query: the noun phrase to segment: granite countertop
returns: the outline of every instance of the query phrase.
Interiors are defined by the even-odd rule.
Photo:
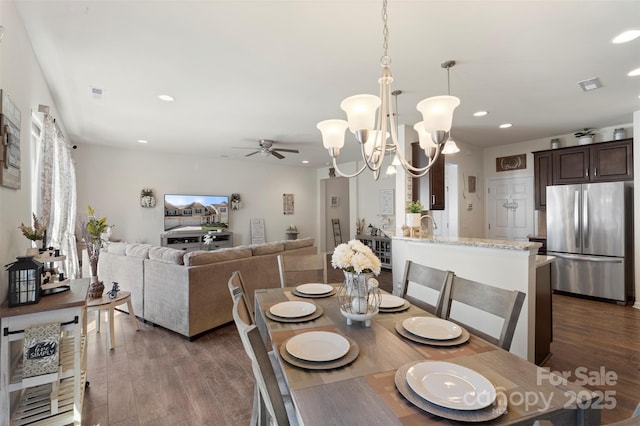
[[[554,261],[555,261],[555,256],[537,255],[536,257],[536,266],[537,268],[545,265]]]
[[[392,238],[394,239],[422,243],[454,245],[467,246],[483,248],[489,248],[524,251],[536,250],[542,246],[542,244],[538,242],[523,241],[497,240],[474,238],[452,237],[439,237],[435,236],[418,238],[396,236]]]

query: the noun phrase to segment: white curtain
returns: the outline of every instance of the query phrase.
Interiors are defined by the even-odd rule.
[[[41,140],[37,164],[37,170],[40,214],[47,225],[47,245],[59,248],[66,257],[64,271],[66,276],[70,278],[79,278],[80,274],[75,232],[76,224],[76,176],[71,154],[71,148],[65,141],[64,136],[56,129],[55,122],[49,114],[44,115],[44,132]]]

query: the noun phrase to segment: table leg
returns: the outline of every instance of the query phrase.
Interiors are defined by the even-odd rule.
[[[96,326],[95,324],[96,330],[96,332],[100,333],[100,311],[98,308],[95,312],[95,318]]]
[[[110,348],[112,351],[115,347],[115,341],[114,322],[114,313],[115,307],[113,306],[109,306],[109,332]]]
[[[135,315],[132,306],[131,300],[129,297],[127,300],[127,304],[129,315],[133,323],[136,328],[136,330],[139,330],[139,327],[136,316]]]

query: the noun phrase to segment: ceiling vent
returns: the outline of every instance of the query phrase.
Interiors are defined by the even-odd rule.
[[[599,79],[594,77],[586,80],[580,81],[579,80],[578,84],[582,89],[584,91],[589,91],[597,89],[601,87],[601,83],[600,83]]]

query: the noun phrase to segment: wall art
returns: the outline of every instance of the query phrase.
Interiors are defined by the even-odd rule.
[[[21,115],[20,111],[16,106],[8,95],[2,90],[0,90],[0,129],[0,185],[15,189],[20,189],[21,185],[21,169],[20,137]]]
[[[496,158],[496,171],[499,172],[526,169],[526,154],[520,154],[509,156]]]
[[[283,214],[286,215],[293,215],[294,213],[294,194],[283,194]]]

